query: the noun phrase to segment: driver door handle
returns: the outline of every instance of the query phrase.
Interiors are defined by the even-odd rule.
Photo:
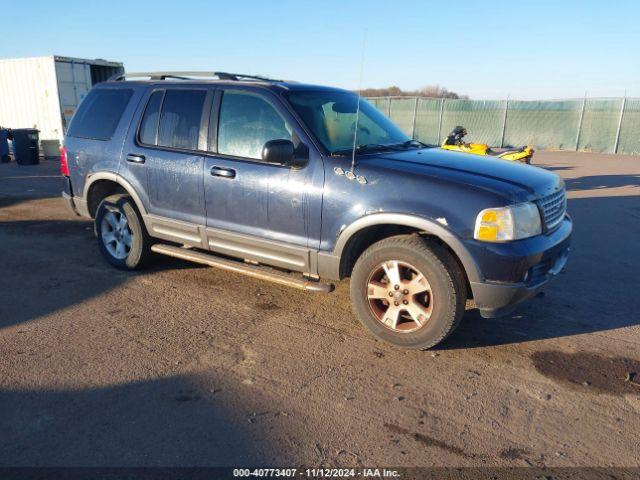
[[[145,162],[145,155],[133,154],[129,153],[126,158],[127,162],[140,164],[144,164]]]
[[[235,178],[236,174],[236,171],[232,169],[215,166],[213,166],[210,171],[211,176],[217,176],[225,178],[231,179]]]

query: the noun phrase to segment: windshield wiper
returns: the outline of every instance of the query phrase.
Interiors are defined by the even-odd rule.
[[[370,144],[363,144],[356,147],[356,153],[362,153],[379,151],[388,150],[398,150],[402,148],[401,144],[376,144],[372,143]],[[353,151],[350,147],[349,149],[343,149],[337,150],[332,152],[332,155],[338,155],[351,153]]]
[[[414,146],[420,148],[429,148],[430,146],[420,141],[413,139],[406,141],[401,144],[404,147],[410,147]]]
[[[364,152],[379,151],[388,149],[395,150],[398,148],[398,144],[364,144],[360,145],[356,148],[356,152]]]
[[[373,143],[360,145],[356,147],[356,153],[363,153],[390,150],[398,151],[410,148],[431,148],[431,146],[417,140],[412,139],[401,143],[395,144],[381,144]],[[344,155],[352,152],[352,149],[341,149],[332,152],[332,155]]]
[[[406,141],[402,143],[397,144],[389,145],[389,147],[394,147],[394,149],[420,148],[430,148],[430,146],[424,143],[414,139],[411,139]]]

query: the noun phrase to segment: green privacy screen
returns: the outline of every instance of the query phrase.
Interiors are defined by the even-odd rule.
[[[640,154],[640,98],[596,98],[544,101],[494,100],[473,100],[401,97],[370,98],[369,101],[392,120],[407,134],[427,144],[440,144],[446,136],[455,126],[463,125],[468,131],[467,141],[485,143],[492,146],[517,147],[527,145],[543,149],[568,150],[607,153]]]
[[[415,104],[415,98],[400,98],[393,101],[390,106],[390,117],[394,123],[400,127],[403,131],[409,135],[412,135]]]
[[[504,145],[516,147],[524,145],[531,145],[538,148],[562,150],[575,150],[582,101],[572,101],[509,101],[506,124]]]
[[[449,100],[444,102],[443,118],[442,125],[442,139],[457,126],[463,126],[467,129],[468,134],[464,139],[469,142],[484,143],[491,145],[499,146],[501,142],[502,129],[505,111],[505,101],[481,101],[465,100],[453,101]]]
[[[388,115],[388,107],[390,103],[390,98],[372,98],[367,100],[371,103],[377,108],[387,115]]]
[[[626,99],[622,119],[617,153],[631,154],[640,155],[640,99]]]
[[[591,152],[614,153],[615,140],[620,114],[622,99],[586,99],[583,121],[579,136],[578,150],[583,151]]]
[[[416,127],[415,138],[427,144],[439,144],[438,135],[438,130],[442,103],[442,99],[419,98],[416,114]]]

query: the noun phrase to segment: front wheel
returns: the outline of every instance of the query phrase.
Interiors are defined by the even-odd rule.
[[[378,242],[367,249],[356,262],[351,279],[351,297],[355,313],[361,322],[377,337],[392,344],[407,348],[427,349],[441,342],[456,328],[465,310],[467,290],[465,280],[458,264],[448,251],[438,244],[416,235],[407,235],[388,238]]]
[[[127,195],[117,194],[105,198],[98,207],[95,219],[95,229],[100,250],[103,255],[110,264],[119,269],[126,270],[134,270],[143,265],[150,255],[150,238],[147,233],[140,216],[131,198]]]

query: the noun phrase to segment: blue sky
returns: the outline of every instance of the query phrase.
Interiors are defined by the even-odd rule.
[[[399,86],[407,90],[437,84],[474,98],[554,98],[595,96],[640,96],[640,1],[613,1],[472,1],[468,2],[390,1],[264,1],[242,0],[220,2],[187,0],[161,1],[112,0],[107,2],[63,0],[51,1],[8,2],[4,7],[0,58],[46,55],[52,54],[123,61],[128,71],[161,70],[219,70],[253,73],[349,88],[358,87],[361,51],[365,29],[366,39],[363,87]]]

